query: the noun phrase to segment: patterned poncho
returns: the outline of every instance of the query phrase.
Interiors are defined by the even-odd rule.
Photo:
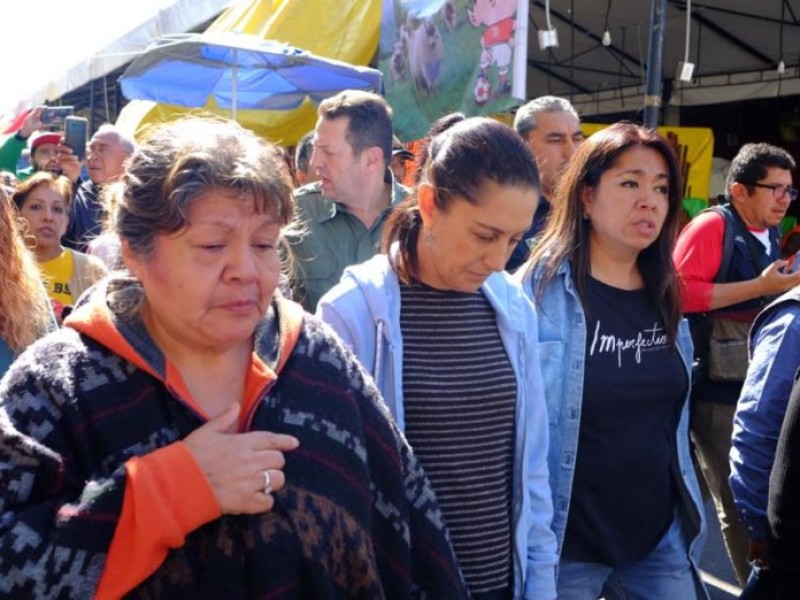
[[[135,598],[369,598],[468,598],[431,486],[413,454],[395,427],[372,382],[328,328],[279,297],[255,333],[254,359],[276,376],[261,389],[246,428],[291,434],[301,441],[298,449],[285,454],[286,487],[275,494],[275,508],[261,515],[221,515],[187,532],[178,544],[133,551],[124,558],[132,568],[155,564],[125,596]],[[76,310],[65,328],[49,335],[23,353],[0,384],[0,598],[90,598],[96,593],[124,509],[131,462],[177,443],[204,422],[168,381],[169,365],[139,319],[119,309],[142,291],[133,280],[118,279],[99,286],[88,303]],[[146,500],[157,508],[158,496]],[[196,500],[187,492],[186,503]]]

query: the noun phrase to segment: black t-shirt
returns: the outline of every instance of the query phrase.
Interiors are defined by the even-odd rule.
[[[592,301],[587,314],[587,338],[583,402],[574,480],[562,557],[570,560],[601,563],[615,567],[633,563],[647,556],[656,546],[671,524],[677,495],[673,470],[677,460],[675,443],[678,415],[688,384],[685,369],[676,347],[670,347],[657,308],[649,302],[644,290],[629,291],[617,289],[590,278],[587,292]]]

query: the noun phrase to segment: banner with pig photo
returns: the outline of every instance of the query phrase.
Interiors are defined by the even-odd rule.
[[[497,114],[524,102],[526,92],[528,0],[383,0],[379,66],[384,75],[385,96],[393,109],[395,132],[402,141],[423,138],[432,121],[449,112],[460,111],[469,116]]]

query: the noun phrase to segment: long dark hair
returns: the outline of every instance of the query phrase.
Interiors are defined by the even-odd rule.
[[[672,257],[672,253],[678,230],[681,201],[681,185],[679,168],[673,147],[653,130],[632,123],[622,122],[613,125],[594,134],[581,144],[557,182],[552,200],[553,212],[525,268],[536,268],[540,275],[534,297],[539,299],[564,261],[570,261],[577,292],[585,309],[591,308],[587,292],[587,281],[590,271],[590,222],[584,219],[581,198],[584,190],[595,188],[606,171],[613,167],[621,153],[633,147],[640,146],[653,149],[664,158],[669,172],[668,212],[660,234],[654,242],[638,254],[637,263],[649,300],[660,309],[671,344],[675,341],[681,316],[680,289]]]
[[[488,180],[503,186],[509,185],[537,189],[539,184],[538,175],[532,154],[520,136],[511,128],[497,121],[487,118],[473,117],[457,123],[431,140],[428,160],[423,169],[421,183],[430,184],[434,190],[434,201],[438,210],[445,212],[456,197],[472,204],[479,202],[481,188]],[[402,282],[408,283],[419,278],[419,258],[417,254],[417,244],[422,226],[422,222],[416,193],[412,195],[393,210],[384,228],[382,247],[387,254],[393,242],[399,242],[399,260],[392,263]]]

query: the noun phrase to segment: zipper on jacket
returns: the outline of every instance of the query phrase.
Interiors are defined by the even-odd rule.
[[[261,403],[265,397],[272,389],[277,381],[277,377],[269,382],[263,390],[258,394],[258,398],[250,407],[242,423],[242,427],[237,427],[237,432],[241,433],[250,431],[255,412],[257,408]],[[166,389],[173,397],[178,402],[190,411],[198,420],[202,424],[208,423],[208,418],[200,414],[194,407],[178,394],[172,386],[165,384]]]
[[[250,431],[254,417],[257,408],[273,388],[277,381],[277,374],[276,377],[269,382],[261,392],[259,392],[257,399],[250,407],[246,416],[242,423],[242,428],[238,429],[240,433]]]

